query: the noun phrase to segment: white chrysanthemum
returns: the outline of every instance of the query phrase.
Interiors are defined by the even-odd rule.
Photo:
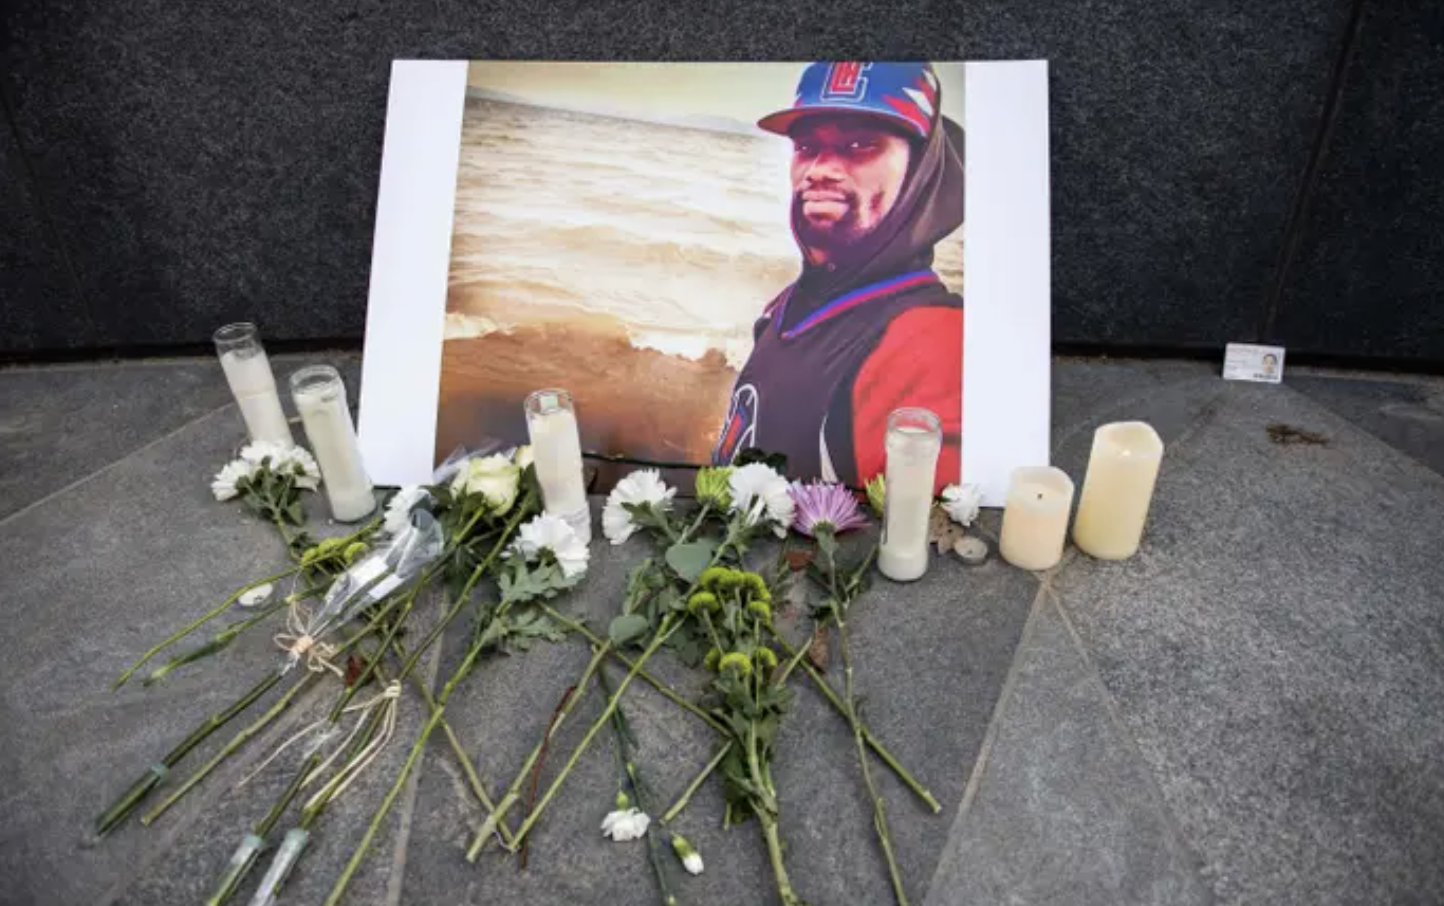
[[[430,494],[424,486],[412,485],[400,489],[388,502],[385,511],[383,523],[384,532],[397,537],[409,527],[411,513],[419,503],[430,500]]]
[[[753,463],[734,470],[729,480],[733,511],[743,513],[747,525],[754,525],[764,519],[771,523],[777,537],[784,538],[795,516],[795,504],[789,492],[789,481],[770,467],[761,463]]]
[[[975,484],[966,484],[962,485],[947,485],[941,493],[942,507],[952,521],[965,527],[970,526],[978,516],[981,502],[981,488]]]
[[[534,454],[531,445],[522,445],[513,451],[512,456],[514,464],[520,469],[524,470],[534,462]]]
[[[633,807],[608,813],[601,824],[601,832],[615,842],[625,842],[641,838],[646,834],[651,818],[637,808]]]
[[[589,558],[589,548],[572,526],[559,516],[543,513],[533,518],[519,529],[513,548],[529,561],[535,561],[543,551],[550,550],[567,578],[585,573]]]
[[[293,474],[295,486],[308,490],[317,490],[321,476],[318,464],[310,452],[298,446],[271,441],[255,441],[242,448],[239,458],[257,468],[268,461],[270,470],[277,474]]]
[[[252,463],[239,459],[226,464],[211,482],[211,490],[217,501],[225,501],[235,498],[240,492],[237,485],[240,480],[251,477],[256,467]]]
[[[521,470],[509,457],[499,454],[483,457],[474,457],[464,462],[452,481],[451,490],[458,495],[482,495],[492,507],[495,515],[503,515],[510,510],[517,497]]]
[[[287,455],[284,464],[291,469],[295,476],[294,485],[307,490],[316,490],[320,482],[321,475],[317,461],[310,452],[300,447],[292,447]]]
[[[607,499],[602,516],[604,535],[615,546],[625,542],[639,527],[624,506],[650,504],[660,511],[669,509],[676,489],[666,487],[656,469],[635,471],[626,476],[613,489]]]

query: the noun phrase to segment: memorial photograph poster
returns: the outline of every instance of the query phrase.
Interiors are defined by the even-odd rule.
[[[749,447],[786,454],[791,475],[860,484],[881,471],[888,412],[915,405],[937,413],[945,436],[938,484],[966,480],[982,484],[985,502],[1000,501],[1012,466],[1046,463],[1049,410],[1047,79],[1044,63],[864,62],[732,63],[472,62],[394,64],[378,213],[361,403],[362,446],[378,482],[416,481],[456,449],[526,442],[522,401],[532,390],[560,387],[573,393],[586,452],[661,465],[726,464]],[[405,407],[411,429],[382,436],[367,427]]]

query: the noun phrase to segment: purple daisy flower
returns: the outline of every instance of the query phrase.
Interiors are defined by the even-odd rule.
[[[825,524],[830,526],[836,535],[865,526],[868,522],[861,512],[854,493],[845,486],[814,481],[808,484],[793,482],[789,487],[789,493],[795,504],[796,511],[793,526],[796,530],[810,537],[815,537],[818,527]]]

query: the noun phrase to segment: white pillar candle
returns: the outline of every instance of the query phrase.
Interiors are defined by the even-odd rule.
[[[1064,472],[1054,467],[1023,467],[1013,470],[1006,499],[999,546],[1001,555],[1011,564],[1027,570],[1044,570],[1055,566],[1061,559],[1067,531],[1068,518],[1074,494],[1074,484]]]
[[[1153,428],[1144,422],[1121,422],[1101,426],[1095,433],[1088,467],[1082,489],[1073,535],[1076,545],[1087,554],[1099,559],[1116,560],[1131,557],[1139,547],[1163,453],[1163,443]]]
[[[586,492],[578,422],[572,397],[566,390],[535,391],[526,398],[525,407],[534,465],[546,512],[564,519],[589,543],[591,537],[591,516]]]
[[[324,487],[335,519],[342,522],[354,522],[366,517],[375,509],[375,496],[362,459],[343,381],[334,367],[322,365],[303,368],[290,377],[292,397],[304,425],[307,438],[320,468]]]
[[[255,325],[247,323],[225,325],[214,333],[213,338],[226,379],[241,412],[251,441],[269,441],[291,446],[293,438],[279,398],[273,374]]]
[[[883,533],[878,555],[878,566],[883,575],[896,581],[912,581],[924,576],[928,566],[928,536],[937,464],[941,446],[940,422],[936,415],[924,409],[907,408],[894,411],[889,417],[885,443],[886,456],[884,518]]]

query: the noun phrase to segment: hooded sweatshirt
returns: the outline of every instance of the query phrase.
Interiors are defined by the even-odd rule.
[[[804,250],[802,275],[767,306],[754,328],[755,348],[735,382],[731,404],[712,457],[723,465],[749,447],[787,454],[789,473],[796,477],[819,477],[857,486],[883,470],[886,415],[901,406],[925,407],[939,416],[943,429],[943,447],[938,466],[938,486],[958,480],[960,472],[963,299],[945,288],[931,268],[934,245],[962,224],[964,211],[963,129],[941,116],[925,143],[914,146],[914,158],[903,188],[892,209],[844,260],[820,267],[809,263]]]

